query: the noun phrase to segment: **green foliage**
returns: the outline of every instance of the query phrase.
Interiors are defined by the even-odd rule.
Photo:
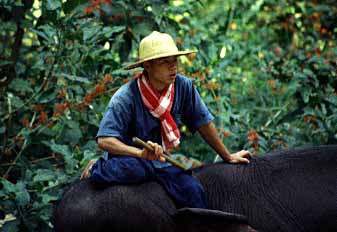
[[[337,12],[334,2],[321,4],[316,1],[222,1],[157,1],[146,0],[114,1],[107,0],[93,1],[65,1],[57,0],[35,1],[16,1],[0,0],[1,20],[0,29],[0,113],[1,159],[0,213],[9,216],[1,223],[3,231],[51,231],[52,206],[60,197],[65,187],[77,178],[88,161],[100,155],[95,142],[95,136],[106,106],[112,94],[124,83],[130,80],[137,71],[125,71],[121,68],[128,62],[135,60],[140,39],[154,30],[165,31],[172,35],[180,48],[199,49],[196,56],[181,57],[180,71],[192,79],[209,108],[216,118],[215,122],[219,133],[230,150],[249,149],[257,155],[276,149],[313,144],[329,144],[337,142],[337,127],[336,28],[335,24]],[[207,162],[212,162],[216,156],[198,135],[193,135],[183,126],[183,138],[179,153]],[[182,162],[188,162],[179,156]]]
[[[299,146],[307,144],[319,144],[336,143],[337,131],[335,124],[336,98],[336,44],[335,40],[336,28],[331,22],[336,19],[335,13],[337,9],[331,5],[320,5],[314,2],[296,2],[282,1],[278,3],[271,1],[257,1],[252,5],[250,1],[228,2],[220,7],[217,0],[208,4],[208,9],[202,9],[196,13],[201,17],[196,18],[191,16],[188,19],[188,26],[184,28],[184,43],[199,48],[199,53],[191,65],[188,61],[185,68],[187,75],[196,77],[195,82],[216,117],[219,132],[222,132],[226,145],[233,151],[244,148],[249,149],[258,155],[274,149]],[[195,141],[201,142],[200,137],[184,143],[184,152],[195,154],[208,154],[203,146],[195,146]]]

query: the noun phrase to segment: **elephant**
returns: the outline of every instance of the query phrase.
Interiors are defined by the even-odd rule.
[[[53,220],[56,231],[201,231],[324,231],[337,231],[337,145],[323,145],[281,150],[253,157],[248,165],[238,165],[219,162],[192,169],[192,173],[203,184],[209,209],[184,208],[178,209],[161,186],[155,182],[150,182],[128,185],[97,185],[88,179],[75,182],[65,193],[55,207]]]

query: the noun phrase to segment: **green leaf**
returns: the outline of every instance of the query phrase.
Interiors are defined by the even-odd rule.
[[[58,76],[62,76],[72,81],[75,81],[88,84],[92,83],[85,77],[83,77],[72,75],[71,75],[64,73],[55,73],[54,75]]]
[[[145,36],[146,35],[150,34],[153,28],[153,22],[149,21],[145,21],[145,22],[138,23],[132,28],[134,35],[138,38],[136,39],[140,40],[140,38]]]
[[[62,5],[61,6],[61,1],[59,0],[47,0],[47,4],[46,6],[47,10],[55,10],[61,7]]]
[[[43,194],[42,197],[42,203],[46,205],[50,203],[51,201],[55,201],[58,200],[58,197],[49,195],[47,194]]]
[[[43,31],[41,31],[31,28],[30,30],[38,35],[47,41],[51,40],[50,39]]]
[[[69,128],[68,127],[65,131],[64,137],[64,141],[69,142],[71,144],[77,144],[82,137],[82,133],[78,123],[74,121],[67,121],[67,124]]]
[[[311,94],[311,91],[307,89],[305,89],[301,91],[302,98],[304,102],[304,103],[308,103],[309,102],[309,98]]]
[[[15,199],[19,206],[23,206],[27,204],[30,200],[30,196],[26,188],[26,184],[24,182],[20,181],[19,181],[15,184],[12,183],[4,179],[0,181],[2,182],[3,188],[1,196],[2,195],[6,195],[13,194],[15,195]]]
[[[42,143],[51,148],[52,151],[56,153],[61,154],[65,156],[72,156],[72,154],[70,150],[68,145],[64,145],[56,144],[53,140],[52,142],[48,141],[42,141]]]
[[[48,169],[38,169],[35,174],[35,175],[33,179],[34,182],[47,181],[53,180],[55,177],[54,172]]]
[[[6,196],[5,192],[2,190],[0,190],[0,198],[4,197],[5,196]]]
[[[27,128],[22,128],[20,133],[23,135],[26,140],[30,140],[30,134],[33,132]]]
[[[12,94],[14,93],[8,92],[7,95],[8,99],[8,103],[10,106],[14,106],[14,108],[20,108],[24,106],[24,102],[18,97],[14,95]]]
[[[55,38],[57,34],[56,33],[56,28],[53,27],[47,24],[44,24],[44,25],[37,27],[41,30],[39,31],[34,29],[30,29],[45,39],[48,43],[53,44],[55,43]]]
[[[26,93],[24,92],[30,93],[28,92],[33,92],[32,87],[31,89],[30,84],[28,80],[21,79],[17,78],[16,78],[11,82],[9,87],[14,90],[17,90],[15,91]]]
[[[6,179],[2,179],[0,183],[2,183],[3,187],[4,194],[5,193],[14,192],[15,190],[15,185],[7,180]]]
[[[82,165],[86,164],[88,161],[93,159],[97,158],[97,157],[96,153],[90,150],[85,150],[83,156],[83,158],[80,163]]]
[[[26,188],[26,187],[25,183],[20,181],[16,185],[16,193],[15,191],[16,197],[16,201],[17,201],[19,206],[23,206],[30,202],[30,196]]]
[[[66,164],[66,169],[67,173],[73,173],[76,171],[74,170],[77,165],[78,161],[76,160],[71,156],[72,157],[68,156],[66,156],[64,157]]]
[[[19,221],[15,219],[14,220],[6,221],[2,228],[2,231],[7,232],[15,232],[19,231],[18,224],[19,226]]]
[[[117,5],[119,5],[123,7],[124,9],[128,9],[128,5],[126,4],[124,0],[120,1],[122,0],[118,0],[117,2],[116,0]]]
[[[93,151],[97,149],[97,144],[95,140],[90,140],[82,147],[84,151],[85,150],[89,150]]]
[[[76,7],[81,5],[82,4],[87,2],[87,0],[69,0],[63,3],[63,9],[65,13],[65,14],[72,13],[70,12],[76,8]]]
[[[53,152],[63,155],[63,159],[65,160],[66,166],[66,172],[69,174],[76,172],[74,170],[77,165],[78,161],[74,159],[74,157],[68,145],[64,145],[56,144],[53,140],[52,142],[46,141],[42,141],[42,143],[51,148]]]
[[[85,27],[83,30],[83,40],[86,41],[94,41],[97,36],[101,30],[103,28],[99,25],[93,25],[90,27]]]
[[[46,91],[45,91],[41,94],[36,97],[37,102],[42,103],[47,103],[52,101],[56,98],[57,94],[57,91],[56,93],[55,88],[51,88],[53,89],[50,89]]]
[[[121,69],[118,69],[114,70],[111,74],[115,76],[129,76],[131,72],[127,70]],[[132,64],[130,63],[132,62],[128,63],[128,64]]]
[[[115,26],[111,27],[104,27],[101,33],[104,37],[105,38],[109,38],[111,37],[113,33],[117,33],[121,32],[125,30],[125,26]]]
[[[327,115],[327,111],[326,106],[324,103],[321,103],[321,107],[323,115],[326,116]]]
[[[324,59],[316,56],[315,56],[311,58],[306,62],[311,63],[323,63],[324,61]]]
[[[0,62],[0,66],[3,66],[8,65],[14,63],[11,61],[1,60]],[[2,49],[1,48],[1,50],[2,50]]]
[[[69,148],[70,147],[66,145],[52,144],[51,149],[55,152],[61,154],[65,156],[71,156],[72,154]]]
[[[45,126],[44,126],[39,130],[39,134],[40,133],[45,136],[52,137],[58,136],[57,135],[57,131],[54,130]]]

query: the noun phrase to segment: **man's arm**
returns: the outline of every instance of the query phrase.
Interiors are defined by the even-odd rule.
[[[247,158],[251,158],[251,153],[250,155],[249,151],[242,150],[236,153],[230,154],[230,153],[225,146],[217,134],[215,127],[213,122],[209,122],[209,123],[202,125],[198,130],[201,135],[206,142],[221,156],[223,160],[232,163],[249,163],[249,159]]]
[[[148,141],[148,144],[152,146],[154,149],[154,151],[149,150],[145,148],[144,149],[140,149],[132,146],[129,146],[125,144],[116,138],[112,137],[98,137],[97,141],[99,148],[108,152],[112,154],[125,155],[130,155],[132,156],[150,160],[158,160],[164,162],[165,162],[165,158],[162,156],[163,152],[162,148],[159,144]],[[90,172],[92,168],[96,161],[96,159],[94,160],[90,160],[88,164],[86,166],[80,178],[81,179],[85,179],[89,177],[90,176]]]
[[[161,155],[163,155],[163,150],[161,146],[159,144],[148,141],[147,143],[153,147],[154,151],[149,150],[145,148],[141,149],[131,146],[129,146],[122,142],[118,139],[114,137],[98,137],[97,141],[99,148],[112,154],[125,155],[129,155],[140,158],[151,160],[158,160],[164,162],[165,158]]]

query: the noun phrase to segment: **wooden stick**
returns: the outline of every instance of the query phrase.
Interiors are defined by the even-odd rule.
[[[170,163],[185,171],[189,170],[182,164],[175,160],[170,157],[169,156],[164,150],[162,156]],[[154,148],[150,145],[137,137],[133,137],[133,139],[132,139],[134,143],[148,149],[152,151],[154,151]]]

